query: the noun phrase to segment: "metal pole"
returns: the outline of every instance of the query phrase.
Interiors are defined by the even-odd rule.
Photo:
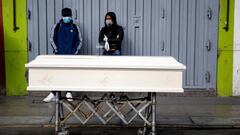
[[[54,96],[56,96],[55,103],[55,108],[56,106],[55,111],[55,134],[57,135],[59,131],[59,108],[60,104],[59,100],[60,98],[59,97],[60,95],[59,94],[61,93],[57,92],[56,91],[56,95]]]
[[[18,26],[17,28],[16,21],[16,0],[13,0],[13,29],[15,33],[19,28]]]
[[[145,110],[145,118],[148,120],[149,107],[148,106]],[[148,123],[144,122],[143,135],[145,135],[147,128],[147,124]]]
[[[156,133],[156,94],[154,91],[152,94],[152,135],[155,135]]]
[[[229,29],[229,20],[230,6],[230,0],[227,0],[227,14],[226,15],[225,26],[222,28],[226,30],[224,31],[228,31]]]
[[[62,101],[60,98],[61,101],[59,103],[59,108],[60,112],[59,110],[60,116],[60,123],[64,118],[64,113]]]

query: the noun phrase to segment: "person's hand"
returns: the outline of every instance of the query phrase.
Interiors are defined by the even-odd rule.
[[[56,49],[52,51],[54,52],[52,53],[57,54],[58,52],[58,50]]]
[[[109,52],[110,48],[108,41],[107,42],[106,40],[105,45],[104,47],[107,52],[108,50]]]
[[[103,40],[103,41],[107,42],[108,40],[107,36],[105,34]]]

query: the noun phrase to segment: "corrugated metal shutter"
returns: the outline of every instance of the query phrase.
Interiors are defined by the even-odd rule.
[[[81,54],[90,55],[100,54],[101,52],[99,48],[97,48],[99,31],[104,24],[104,16],[107,11],[113,11],[117,14],[118,23],[124,27],[125,36],[123,44],[123,55],[129,55],[152,56],[158,56],[169,55],[173,56],[181,62],[187,65],[187,69],[184,75],[184,87],[187,88],[216,89],[216,77],[217,55],[219,0],[28,0],[28,34],[29,56],[30,61],[40,54],[52,54],[52,49],[49,42],[50,31],[53,24],[58,22],[61,17],[61,9],[64,7],[70,7],[73,11],[73,16],[75,23],[79,25],[83,36],[83,47],[81,50]]]

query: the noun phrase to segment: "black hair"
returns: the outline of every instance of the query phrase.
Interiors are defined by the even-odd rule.
[[[109,16],[110,16],[113,22],[113,26],[117,25],[117,23],[116,14],[113,12],[108,12],[105,16],[105,21],[104,19],[105,26],[107,26],[106,23],[106,17]]]
[[[72,16],[72,12],[70,8],[63,8],[62,11],[62,15],[63,17],[67,17]]]

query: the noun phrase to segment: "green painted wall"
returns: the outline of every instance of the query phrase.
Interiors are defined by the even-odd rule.
[[[225,22],[227,13],[227,0],[220,0],[220,7],[219,26],[219,40],[218,55],[218,59],[217,86],[218,95],[221,96],[232,96],[232,82],[233,62],[233,40],[234,22],[234,0],[230,0],[229,27],[229,31],[226,32],[223,28],[225,26]]]
[[[14,33],[13,26],[13,5],[12,0],[2,0],[3,9],[3,13],[4,41],[5,53],[6,75],[6,92],[8,96],[19,95],[26,95],[27,93],[26,89],[27,83],[25,77],[25,63],[27,63],[27,29],[26,8],[26,0],[16,0],[16,23],[19,28],[20,26],[20,29],[15,32]]]

